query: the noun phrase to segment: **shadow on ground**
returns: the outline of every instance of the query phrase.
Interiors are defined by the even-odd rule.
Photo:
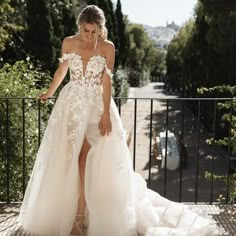
[[[186,105],[183,106],[182,101],[170,100],[168,106],[169,113],[167,119],[167,104],[165,100],[154,100],[154,103],[159,102],[162,108],[153,114],[153,133],[158,136],[160,132],[165,130],[166,128],[175,134],[181,159],[179,170],[171,171],[160,168],[161,162],[156,159],[153,154],[151,166],[153,170],[157,169],[151,175],[151,183],[150,188],[158,192],[171,200],[186,202],[216,202],[220,194],[226,196],[227,188],[226,184],[222,181],[216,180],[212,181],[205,178],[205,172],[213,172],[218,175],[227,175],[228,159],[227,151],[220,147],[215,145],[215,150],[205,142],[214,135],[206,131],[201,122],[199,126],[196,116],[190,111]],[[146,135],[150,136],[150,123],[146,128]],[[148,161],[143,169],[148,169],[149,164]],[[150,115],[144,118],[150,120]]]

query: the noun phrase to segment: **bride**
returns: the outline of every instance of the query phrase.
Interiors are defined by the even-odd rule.
[[[217,235],[217,228],[213,221],[207,216],[203,216],[190,210],[185,205],[169,201],[158,194],[148,189],[142,177],[133,171],[128,149],[126,144],[125,135],[117,109],[111,97],[111,82],[115,51],[113,43],[106,39],[105,17],[103,11],[95,5],[89,5],[83,9],[78,18],[79,33],[63,40],[60,62],[48,91],[40,96],[40,100],[46,100],[54,94],[69,69],[70,73],[70,80],[61,91],[54,107],[38,152],[31,177],[26,190],[19,218],[20,223],[26,233],[41,235],[54,235],[65,236],[72,235],[103,236],[135,236],[140,235],[151,236],[164,236],[171,235],[180,236]]]

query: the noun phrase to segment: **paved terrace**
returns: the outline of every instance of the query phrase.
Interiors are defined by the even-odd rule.
[[[218,224],[222,228],[221,235],[236,236],[236,205],[213,204],[212,206],[203,202],[208,202],[209,188],[206,181],[200,182],[200,189],[198,195],[198,201],[202,203],[195,205],[190,205],[193,209],[206,212],[213,217]],[[149,153],[150,103],[148,100],[138,101],[137,111],[136,148],[136,161],[135,170],[143,176],[147,181],[148,177],[148,161]],[[193,149],[197,139],[193,135],[196,131],[196,122],[192,116],[191,112],[185,110],[185,121],[188,134],[185,141],[186,149],[189,159],[183,173],[183,189],[182,202],[193,202],[194,190],[193,192],[195,174],[193,174],[195,168],[194,164],[195,157]],[[19,226],[17,222],[20,207],[20,203],[14,203],[10,204],[0,203],[0,236],[9,236],[26,235]],[[163,169],[160,168],[160,150],[158,150],[158,143],[153,142],[153,146],[156,152],[152,154],[152,162],[151,175],[152,179],[150,188],[158,192],[163,196]],[[121,116],[124,126],[127,131],[130,143],[129,145],[132,158],[133,156],[133,141],[134,143],[133,135],[134,101],[129,101],[121,107]],[[162,83],[150,83],[149,85],[136,89],[131,89],[130,97],[162,98],[169,97],[162,92]],[[161,101],[153,102],[153,115],[154,121],[153,126],[158,140],[158,132],[164,129],[165,111],[165,103]],[[178,171],[169,171],[167,181],[166,197],[174,201],[178,201],[179,191],[179,176]],[[203,157],[201,163],[204,170],[209,169],[207,159],[211,159],[212,150],[207,147],[205,143],[207,135],[202,132],[202,136],[200,153]],[[175,111],[179,111],[178,105],[172,103],[170,112],[171,131],[175,133],[179,132],[178,122],[181,118],[180,114]],[[225,189],[221,182],[214,186],[213,199],[216,199],[219,194]],[[217,150],[218,159],[220,168],[224,158],[225,153],[221,150]],[[221,168],[215,170],[218,171],[225,171]]]
[[[195,210],[207,212],[208,214],[212,216],[221,228],[221,235],[235,236],[236,234],[236,206],[230,205],[192,205],[191,207]],[[19,213],[20,205],[19,203],[6,204],[2,203],[0,205],[0,235],[3,236],[34,236],[24,233],[24,232],[19,226],[17,222],[17,218]]]

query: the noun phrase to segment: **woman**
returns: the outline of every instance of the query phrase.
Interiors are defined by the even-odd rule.
[[[191,211],[184,205],[172,202],[147,189],[144,180],[132,170],[132,166],[121,121],[115,105],[111,97],[111,80],[115,53],[114,46],[106,37],[105,19],[103,11],[95,5],[89,5],[83,9],[78,18],[79,34],[64,39],[62,46],[62,55],[59,66],[47,93],[41,95],[40,100],[46,100],[53,95],[65,76],[69,67],[70,73],[70,80],[64,87],[60,93],[49,120],[48,125],[41,143],[33,170],[25,195],[20,214],[20,222],[26,232],[42,235],[57,235],[64,236],[68,235],[107,236],[134,236],[140,234],[147,236],[152,235],[156,236],[179,235],[183,236],[208,235],[213,235],[217,233],[216,227],[208,217],[203,217]]]

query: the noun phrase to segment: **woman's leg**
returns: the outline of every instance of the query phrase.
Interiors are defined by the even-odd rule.
[[[77,213],[80,214],[84,214],[85,204],[86,206],[84,191],[84,186],[85,172],[85,168],[87,156],[88,152],[90,148],[90,146],[86,138],[85,137],[79,156],[79,164],[80,182],[80,193],[78,201],[78,209]]]
[[[80,191],[78,201],[77,215],[75,220],[75,224],[76,226],[76,222],[83,222],[84,218],[84,212],[86,204],[84,192],[84,188],[85,170],[86,160],[88,152],[90,148],[90,146],[86,138],[85,138],[80,152],[78,160],[80,177]],[[71,234],[75,234],[79,235],[80,231],[78,227],[73,227]]]

